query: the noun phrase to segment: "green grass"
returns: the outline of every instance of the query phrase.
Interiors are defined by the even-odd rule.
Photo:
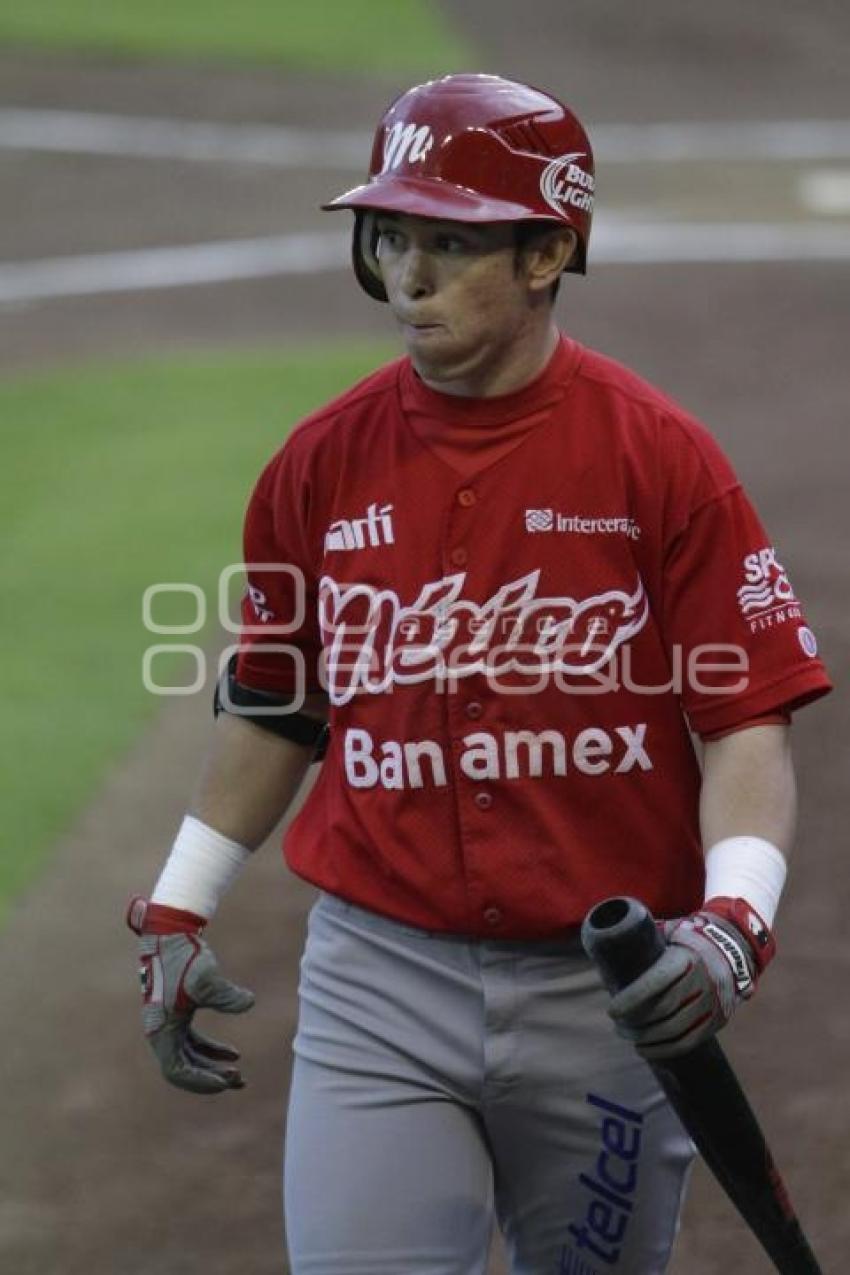
[[[22,4],[9,3],[0,7],[0,42],[31,46],[149,56],[275,62],[311,70],[397,74],[436,73],[459,69],[470,59],[470,51],[434,5],[424,0],[319,0],[318,4],[295,0],[152,0],[142,4],[124,0],[32,0]]]
[[[0,383],[0,558],[5,622],[0,630],[0,674],[3,711],[0,717],[0,908],[38,872],[50,847],[96,789],[110,763],[131,745],[162,701],[144,690],[141,674],[143,652],[150,643],[207,643],[214,631],[217,577],[222,566],[240,561],[242,513],[255,478],[295,421],[382,361],[390,351],[366,345],[249,355],[218,355],[186,362],[154,361],[19,377]],[[146,633],[142,621],[142,595],[148,584],[171,581],[195,582],[203,589],[211,615],[205,635],[173,638]],[[192,608],[183,598],[157,602],[154,617],[178,623],[192,620]],[[154,665],[154,678],[163,684],[192,679],[187,662],[166,659]]]

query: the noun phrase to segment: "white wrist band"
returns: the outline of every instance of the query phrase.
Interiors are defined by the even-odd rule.
[[[742,898],[759,914],[768,927],[772,927],[787,872],[787,862],[776,846],[764,839],[752,836],[733,836],[715,843],[705,854],[706,879],[705,898],[719,897]]]
[[[221,898],[235,879],[250,856],[250,851],[188,814],[184,819],[167,860],[151,896],[151,902],[195,913],[208,919],[212,917]]]

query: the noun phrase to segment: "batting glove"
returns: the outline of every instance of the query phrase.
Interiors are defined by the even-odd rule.
[[[653,1062],[679,1057],[711,1037],[728,1022],[739,1003],[753,995],[758,978],[775,953],[775,940],[760,916],[743,899],[713,898],[693,915],[659,923],[668,947],[649,970],[613,997],[608,1010],[620,1035],[631,1041],[644,1059]]]
[[[140,938],[140,974],[143,996],[142,1019],[145,1033],[166,1080],[180,1088],[207,1095],[245,1086],[237,1065],[240,1054],[234,1048],[205,1037],[192,1024],[197,1008],[212,1008],[224,1013],[243,1013],[254,1005],[253,993],[228,981],[219,972],[214,954],[201,936],[207,920],[200,916],[136,897],[130,901],[126,923]]]

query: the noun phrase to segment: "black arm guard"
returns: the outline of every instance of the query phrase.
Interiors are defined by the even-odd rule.
[[[293,702],[283,696],[249,687],[236,680],[237,657],[234,653],[215,688],[213,710],[215,718],[223,711],[251,720],[254,724],[279,736],[315,750],[314,761],[324,757],[327,747],[329,729],[327,724],[302,712],[272,711],[286,708]]]

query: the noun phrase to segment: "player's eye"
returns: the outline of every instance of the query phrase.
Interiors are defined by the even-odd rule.
[[[454,234],[441,234],[436,237],[435,245],[438,251],[446,253],[450,255],[458,255],[472,250],[472,245],[464,237]]]
[[[403,237],[398,230],[390,226],[382,227],[379,226],[378,231],[379,236],[378,247],[378,252],[380,256],[381,251],[398,251],[402,246],[402,241]]]

